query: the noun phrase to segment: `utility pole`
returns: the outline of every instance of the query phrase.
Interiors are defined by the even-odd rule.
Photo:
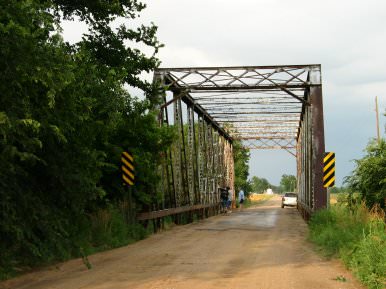
[[[378,104],[378,98],[376,95],[375,99],[375,103],[376,109],[375,108],[376,114],[376,120],[377,132],[377,136],[378,144],[380,144],[380,137],[379,122]]]

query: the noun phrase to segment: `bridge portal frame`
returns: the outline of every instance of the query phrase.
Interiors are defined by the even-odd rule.
[[[232,151],[232,143],[235,139],[243,141],[245,147],[261,149],[285,149],[297,158],[297,175],[299,198],[298,209],[306,220],[316,210],[326,207],[327,197],[326,190],[323,186],[322,160],[325,149],[324,135],[321,66],[317,64],[306,65],[218,67],[158,68],[154,74],[154,82],[166,88],[172,95],[170,99],[163,95],[163,103],[160,107],[159,119],[160,125],[172,125],[176,127],[177,135],[174,145],[165,155],[165,164],[161,170],[163,181],[163,203],[162,210],[148,214],[142,214],[142,219],[161,217],[175,212],[211,208],[216,210],[219,200],[216,196],[219,187],[228,186],[234,189],[234,167]],[[261,93],[266,95],[255,97],[240,97],[240,93],[246,92]],[[260,105],[258,109],[250,109],[256,105]],[[273,97],[268,95],[273,92],[277,94]],[[214,93],[220,93],[218,98]],[[173,110],[168,109],[173,104]],[[229,97],[223,93],[234,96]]]

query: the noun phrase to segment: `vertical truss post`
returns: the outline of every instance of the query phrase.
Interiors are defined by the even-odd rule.
[[[165,156],[165,158],[163,158],[164,162],[160,163],[158,167],[158,173],[162,176],[162,180],[160,183],[161,189],[160,187],[161,197],[161,202],[160,204],[158,197],[155,205],[157,209],[164,209],[166,206],[166,196],[168,193],[168,182],[167,165],[167,161],[166,152],[162,152]],[[158,117],[158,125],[162,127],[165,120],[164,119],[164,112],[163,108],[159,105],[156,107],[161,110],[160,111]],[[156,74],[154,76],[153,82],[155,82],[162,83],[162,79],[160,79],[160,75]],[[129,206],[131,207],[133,205],[131,199],[131,193],[129,194],[130,202]],[[162,96],[162,98],[165,99],[165,95]]]
[[[312,110],[310,105],[306,105],[303,109],[302,119],[300,123],[300,130],[297,142],[298,156],[297,160],[298,170],[299,194],[299,206],[304,218],[308,219],[314,209],[313,194],[313,181],[311,177],[313,173],[312,168],[313,161],[312,156],[313,151],[312,136],[312,122],[311,110]],[[306,99],[310,98],[308,92],[306,92]]]
[[[181,140],[181,136],[180,132],[181,130],[180,126],[181,126],[180,118],[181,118],[179,106],[180,105],[177,101],[173,103],[174,109],[174,125],[177,127],[178,133],[177,141],[174,143],[173,148],[173,155],[174,183],[174,188],[176,195],[176,207],[180,206],[183,202],[182,191],[182,163],[181,144],[182,146]]]
[[[218,168],[217,166],[218,172],[217,171],[218,177],[218,186],[220,187],[224,187],[223,176],[223,157],[224,153],[223,142],[223,137],[220,135],[218,135]]]
[[[213,192],[214,192],[214,200],[215,204],[220,202],[218,193],[218,188],[220,185],[220,169],[221,165],[220,160],[221,160],[220,155],[220,137],[218,133],[214,131],[214,176],[215,180]]]
[[[200,203],[205,204],[205,168],[206,164],[205,153],[205,143],[204,124],[205,122],[201,116],[199,117],[198,130],[198,134],[199,152],[199,156],[198,160],[199,164],[198,166],[199,180]]]
[[[206,188],[205,192],[206,196],[206,201],[209,205],[211,202],[210,196],[211,180],[212,169],[211,154],[211,147],[210,128],[211,130],[210,123],[209,125],[206,121],[204,122],[205,126],[204,128],[205,140],[206,140],[205,145],[205,153],[206,165],[205,169],[206,173]]]
[[[183,201],[184,205],[186,205],[190,203],[189,189],[188,180],[188,167],[186,153],[186,145],[185,140],[184,125],[183,121],[182,104],[181,98],[180,97],[177,101],[178,105],[180,120],[180,124],[179,128],[181,141],[181,165],[182,185],[182,189],[181,193],[183,197]]]
[[[312,161],[312,171],[313,191],[315,211],[316,210],[328,207],[327,206],[327,192],[323,185],[323,158],[325,150],[324,135],[323,105],[322,98],[322,90],[321,85],[317,87],[310,87],[310,100],[312,112],[312,142],[313,146]]]
[[[234,183],[235,179],[234,162],[233,147],[232,143],[228,144],[230,145],[230,188],[232,189],[233,193],[233,200],[235,200],[236,193],[235,191],[235,187]],[[236,203],[232,204],[235,205],[235,204]]]
[[[162,209],[173,207],[177,206],[176,202],[176,198],[174,186],[173,158],[172,146],[163,152],[164,156],[163,161],[161,165],[162,185],[162,192],[163,194],[162,199]],[[169,126],[169,117],[168,106],[161,107],[160,108],[160,112],[158,121],[160,126],[164,125]],[[153,82],[157,82],[163,85],[164,81],[163,78],[159,74],[155,74]],[[166,93],[162,97],[164,103],[166,103]]]
[[[193,176],[194,182],[194,199],[195,204],[200,204],[199,177],[199,155],[198,134],[198,126],[196,125],[194,107],[193,105],[191,111],[192,127],[193,155],[194,155],[193,162],[193,170],[194,178]],[[198,123],[198,118],[197,121]]]
[[[196,134],[197,136],[196,157],[196,167],[197,185],[198,189],[197,190],[197,195],[196,200],[198,203],[202,203],[202,152],[201,150],[202,144],[201,127],[202,117],[198,116],[197,124],[195,127]]]
[[[233,191],[234,193],[234,166],[233,151],[233,147],[231,143],[227,140],[225,142],[225,161],[226,181],[226,186],[229,186]]]
[[[225,160],[225,145],[226,141],[224,137],[222,136],[220,136],[220,157],[221,155],[220,169],[221,181],[220,186],[222,187],[226,187],[226,177]]]
[[[208,202],[213,205],[214,201],[213,197],[214,191],[213,193],[214,187],[214,180],[215,182],[214,175],[214,164],[213,145],[213,141],[214,143],[213,136],[213,130],[211,125],[207,123],[207,130],[206,128],[207,134],[207,155],[208,165],[207,169],[208,175],[208,187],[207,185]]]
[[[305,124],[304,116],[303,114],[303,119],[301,123],[300,131],[298,139],[298,152],[299,150],[298,157],[298,183],[299,193],[298,208],[300,209],[304,209],[306,202],[306,181],[305,174],[306,170],[305,161]],[[303,212],[303,216],[304,218],[304,214]]]
[[[208,133],[208,125],[206,121],[204,119],[203,124],[203,135],[204,143],[203,147],[204,151],[203,150],[204,161],[204,165],[203,163],[204,169],[204,203],[207,204],[209,203],[209,155],[208,146],[209,148],[208,142],[209,144]]]
[[[187,106],[188,122],[188,157],[189,155],[188,164],[188,182],[189,200],[189,204],[192,205],[195,203],[195,180],[194,165],[196,160],[195,153],[195,143],[194,145],[195,140],[194,133],[195,135],[194,126],[194,112],[191,106]]]
[[[164,167],[163,171],[165,171],[166,178],[163,178],[164,187],[164,191],[166,192],[168,196],[167,201],[167,208],[174,207],[176,207],[176,196],[174,188],[174,182],[173,165],[172,148],[168,148],[164,153],[165,157],[164,162],[163,168]],[[165,107],[162,114],[162,125],[165,124],[169,127],[169,116],[168,109],[169,108]]]
[[[303,149],[302,151],[303,145],[303,131],[300,126],[297,142],[296,145],[296,177],[297,185],[296,185],[298,193],[298,203],[303,202],[303,191],[304,193],[303,187],[304,179],[302,162],[303,158]],[[299,203],[298,205],[298,209],[300,207]]]
[[[230,164],[230,151],[229,142],[226,141],[224,145],[224,163],[225,181],[224,186],[230,186],[230,167],[229,162]]]
[[[314,200],[313,181],[312,177],[313,173],[313,169],[312,167],[313,161],[312,157],[313,151],[312,125],[312,110],[310,106],[307,106],[306,109],[306,144],[305,142],[306,148],[306,185],[307,183],[306,192],[306,203],[308,207],[312,212],[315,208],[314,207]]]

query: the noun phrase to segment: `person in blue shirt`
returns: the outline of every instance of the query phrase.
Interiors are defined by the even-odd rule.
[[[243,205],[245,197],[244,192],[241,188],[238,195],[239,205],[240,210],[242,210]]]

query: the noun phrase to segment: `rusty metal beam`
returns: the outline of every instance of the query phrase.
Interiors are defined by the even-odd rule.
[[[137,216],[137,220],[141,221],[145,220],[149,220],[168,216],[182,213],[192,211],[208,208],[220,206],[219,205],[218,203],[214,204],[201,204],[190,206],[183,206],[175,208],[171,208],[162,210],[147,212],[139,213]]]
[[[182,96],[182,100],[189,106],[192,106],[195,112],[204,118],[204,120],[212,124],[216,130],[218,130],[220,134],[227,138],[228,140],[232,141],[232,139],[228,133],[218,124],[202,106],[196,103],[188,93],[186,93]]]
[[[198,70],[230,70],[238,70],[259,69],[276,69],[285,68],[292,69],[290,68],[296,69],[307,68],[315,67],[320,68],[320,64],[305,64],[303,65],[281,65],[259,66],[235,66],[213,67],[190,67],[180,68],[182,67],[174,68],[158,68],[157,71],[166,71],[164,72],[173,71],[190,71],[190,72]]]
[[[307,105],[308,103],[302,98],[301,98],[286,88],[282,87],[279,88],[282,90],[293,97],[298,100],[302,103]]]
[[[262,90],[274,90],[276,91],[283,90],[282,88],[277,86],[278,85],[233,85],[229,87],[221,87],[221,91],[234,91],[257,90],[255,91]],[[219,91],[219,89],[217,86],[211,87],[213,86],[197,86],[191,85],[190,88],[191,92],[200,91]],[[318,86],[320,85],[312,84],[300,84],[298,85],[287,85],[286,88],[291,89],[303,89],[314,86]]]
[[[323,185],[323,156],[325,151],[324,134],[323,108],[322,95],[322,90],[319,86],[318,88],[310,88],[310,101],[312,109],[312,142],[313,146],[312,159],[312,172],[313,189],[315,201],[315,210],[321,209],[327,207],[327,194],[326,189]]]

